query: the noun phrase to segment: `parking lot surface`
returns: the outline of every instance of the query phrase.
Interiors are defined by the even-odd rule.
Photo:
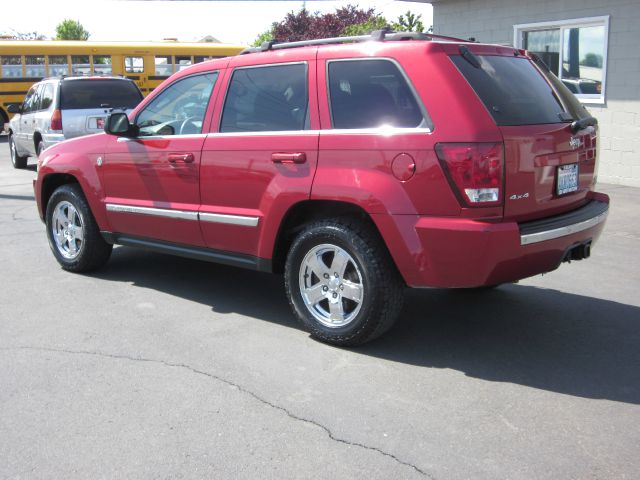
[[[409,291],[400,323],[387,336],[359,349],[338,349],[314,341],[296,325],[285,298],[282,277],[118,247],[104,270],[86,276],[61,271],[48,247],[44,226],[37,215],[31,183],[36,174],[33,159],[26,171],[11,168],[5,136],[0,136],[0,266],[0,479],[176,478],[557,479],[636,479],[640,468],[640,189],[606,185],[598,187],[613,198],[606,230],[588,260],[564,265],[555,272],[484,292],[433,290]]]

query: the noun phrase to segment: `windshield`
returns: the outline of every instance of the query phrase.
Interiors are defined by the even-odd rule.
[[[60,109],[93,109],[102,107],[109,108],[119,108],[132,109],[141,101],[142,97],[140,92],[133,82],[123,80],[107,79],[88,79],[84,80],[70,80],[61,82],[61,90]]]
[[[493,117],[497,125],[504,126],[561,123],[568,122],[568,115],[557,94],[532,63],[526,57],[517,57],[478,55],[472,57],[479,63],[478,67],[461,55],[452,55],[451,59],[467,80]]]

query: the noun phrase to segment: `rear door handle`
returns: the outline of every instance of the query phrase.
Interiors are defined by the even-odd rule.
[[[192,153],[188,153],[186,154],[169,154],[168,157],[169,162],[174,163],[180,162],[183,163],[193,163],[195,159],[194,155]]]
[[[306,154],[303,152],[299,152],[295,153],[272,153],[272,160],[274,163],[301,164],[306,162]]]

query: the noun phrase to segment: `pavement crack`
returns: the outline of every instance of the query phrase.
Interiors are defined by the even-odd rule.
[[[176,363],[163,360],[141,357],[136,357],[125,355],[120,355],[94,351],[74,350],[39,347],[21,346],[19,347],[0,347],[0,351],[17,351],[22,350],[92,356],[137,362],[158,364],[173,368],[180,368],[188,370],[195,374],[204,376],[235,388],[264,405],[281,412],[293,420],[313,425],[325,432],[330,440],[349,446],[356,447],[375,452],[394,461],[399,464],[410,468],[425,477],[434,480],[434,477],[417,466],[377,447],[339,437],[328,427],[317,421],[297,415],[291,411],[264,398],[239,384],[216,375],[182,363]]]

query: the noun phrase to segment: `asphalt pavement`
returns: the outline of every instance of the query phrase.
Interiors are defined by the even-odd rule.
[[[282,277],[119,247],[103,270],[86,276],[61,271],[50,251],[33,197],[34,161],[27,170],[12,169],[5,135],[0,138],[0,479],[259,479],[637,479],[640,463],[640,189],[601,184],[598,188],[613,198],[607,226],[590,259],[565,265],[555,272],[484,292],[433,290],[409,290],[400,323],[384,337],[360,349],[339,349],[316,342],[296,325],[285,298]]]

